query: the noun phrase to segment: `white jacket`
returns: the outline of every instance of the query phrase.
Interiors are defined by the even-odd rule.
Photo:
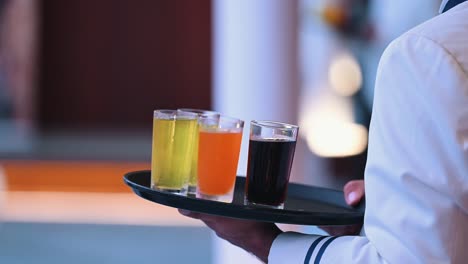
[[[468,2],[465,2],[413,29],[391,43],[381,58],[376,83],[372,120],[370,130],[368,159],[365,173],[366,207],[364,226],[365,236],[322,237],[295,233],[284,233],[274,241],[269,253],[269,263],[401,263],[405,264],[432,263],[468,263]]]

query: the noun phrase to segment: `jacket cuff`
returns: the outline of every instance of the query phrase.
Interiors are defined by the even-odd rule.
[[[269,253],[268,260],[270,264],[276,264],[305,263],[306,257],[313,260],[317,254],[318,249],[327,241],[326,236],[313,235],[309,235],[292,232],[285,232],[281,234],[274,240]]]

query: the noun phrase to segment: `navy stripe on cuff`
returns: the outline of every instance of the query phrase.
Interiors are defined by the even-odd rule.
[[[322,236],[318,238],[317,238],[311,245],[306,255],[304,262],[304,264],[309,264],[311,257],[315,249],[320,242],[321,241],[326,238],[326,236]]]
[[[445,6],[443,10],[443,13],[460,4],[466,1],[467,0],[450,0]]]
[[[321,246],[321,247],[315,259],[314,264],[319,264],[322,257],[326,249],[332,241],[339,237],[333,237],[329,239]]]

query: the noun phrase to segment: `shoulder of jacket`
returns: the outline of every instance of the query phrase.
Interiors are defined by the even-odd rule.
[[[418,45],[431,46],[435,48],[432,52],[436,52],[436,49],[442,51],[452,58],[459,66],[465,74],[468,73],[468,46],[465,44],[468,43],[468,1],[467,3],[466,8],[462,8],[439,15],[419,25],[405,33],[390,43],[382,56],[382,60],[396,52],[401,52],[410,47],[414,48]]]
[[[464,3],[463,7],[453,10],[447,12],[436,16],[428,20],[408,31],[407,34],[412,34],[419,35],[426,38],[430,39],[439,44],[443,46],[451,41],[468,40],[468,3]]]

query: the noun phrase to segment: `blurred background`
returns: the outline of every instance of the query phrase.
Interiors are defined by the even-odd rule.
[[[253,119],[267,119],[300,124],[300,133],[291,181],[340,189],[348,180],[363,178],[375,75],[380,56],[390,41],[412,27],[437,14],[440,0],[198,0],[140,0],[136,1],[114,0],[46,0],[0,0],[0,187],[0,263],[240,263],[259,263],[256,259],[221,241],[199,222],[180,216],[175,209],[150,203],[133,195],[123,183],[122,177],[125,172],[150,168],[152,110],[166,108],[189,108],[212,109],[249,121]],[[245,130],[238,175],[245,175],[249,126]],[[282,228],[314,233],[320,231],[313,227],[285,226]]]

